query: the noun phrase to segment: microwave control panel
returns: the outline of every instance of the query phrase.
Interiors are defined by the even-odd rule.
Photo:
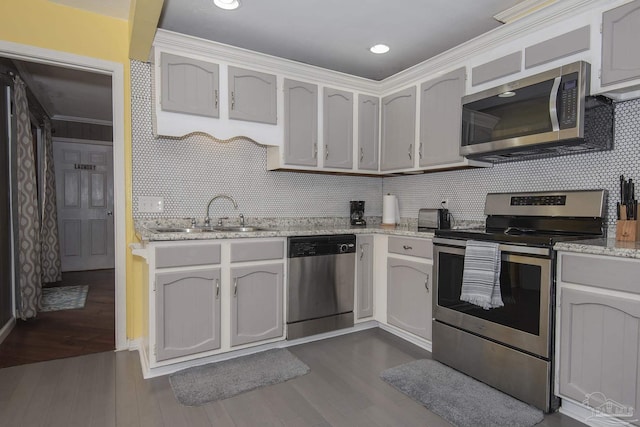
[[[577,123],[578,99],[579,88],[578,85],[578,73],[573,73],[562,77],[559,90],[559,109],[558,107],[559,125],[560,129],[563,129],[575,127]]]

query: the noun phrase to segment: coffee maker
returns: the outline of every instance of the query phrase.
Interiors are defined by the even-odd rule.
[[[365,201],[350,201],[350,218],[352,226],[366,226],[366,222],[364,218],[365,205]]]

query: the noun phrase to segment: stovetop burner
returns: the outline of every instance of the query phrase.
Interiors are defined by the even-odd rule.
[[[593,238],[599,236],[591,234],[569,234],[540,232],[533,230],[525,232],[520,232],[512,230],[496,230],[476,229],[452,229],[448,230],[435,230],[435,237],[449,238],[461,240],[476,240],[502,242],[525,245],[547,247],[552,247],[555,243],[563,241],[581,240]]]

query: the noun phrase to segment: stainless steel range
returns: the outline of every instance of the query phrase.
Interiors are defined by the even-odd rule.
[[[555,278],[555,254],[552,247],[556,242],[603,236],[603,220],[606,198],[606,190],[586,190],[580,191],[488,194],[485,202],[486,227],[480,230],[436,230],[434,242],[434,283],[433,358],[549,413],[557,408],[557,400],[553,393],[553,346]],[[499,287],[504,307],[486,309],[461,300],[466,245],[468,241],[491,241],[499,244],[500,256]]]

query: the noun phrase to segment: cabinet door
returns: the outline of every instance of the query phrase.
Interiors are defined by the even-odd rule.
[[[218,95],[219,81],[219,66],[215,64],[166,53],[161,53],[161,110],[212,117],[219,117]]]
[[[637,0],[603,13],[602,38],[602,55],[601,86],[610,85],[629,80],[640,79],[640,56],[637,44],[640,39],[640,0]]]
[[[229,66],[228,70],[229,92],[229,118],[233,119],[272,124],[277,124],[276,113],[276,76],[274,75]]]
[[[421,84],[420,97],[421,101],[420,122],[419,163],[420,167],[458,162],[464,159],[459,155],[461,135],[461,116],[462,110],[461,99],[463,95],[465,86],[465,69],[461,68],[436,79]]]
[[[231,268],[232,299],[231,306],[231,345],[234,346],[283,336],[283,264],[272,264],[259,266]]]
[[[284,160],[285,164],[305,166],[317,166],[317,123],[318,117],[317,94],[317,85],[284,79],[285,121],[285,144]]]
[[[640,382],[640,301],[572,289],[562,288],[561,293],[560,353],[559,386],[561,395],[595,407],[606,406],[608,401],[612,399],[614,405],[620,405],[624,408],[640,408],[639,388]]]
[[[156,360],[159,361],[176,357],[189,355],[220,348],[220,268],[212,268],[203,270],[178,272],[174,273],[159,273],[155,275],[156,309]]]
[[[361,318],[373,316],[373,270],[374,266],[373,259],[374,254],[373,252],[374,236],[364,236],[358,235],[357,240],[357,282],[356,286],[357,298],[358,303],[356,317]]]
[[[351,169],[353,166],[353,95],[352,93],[329,88],[324,88],[324,105],[323,109],[324,115],[324,166],[327,167]]]
[[[413,155],[414,157],[416,97],[416,87],[411,87],[394,94],[388,96],[382,99],[382,136],[381,171],[389,170],[410,168],[414,165]]]
[[[358,169],[369,170],[378,170],[379,115],[379,98],[373,96],[363,95],[359,95],[358,100]]]
[[[432,305],[431,288],[431,264],[417,262],[389,257],[387,264],[387,322],[413,334],[431,340]]]

